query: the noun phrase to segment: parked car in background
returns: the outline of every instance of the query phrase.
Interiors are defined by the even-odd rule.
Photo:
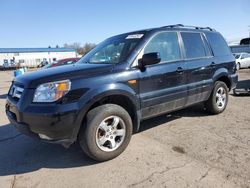
[[[235,53],[234,55],[236,60],[237,70],[241,69],[242,68],[249,68],[250,66],[250,54],[248,53]]]
[[[52,63],[45,66],[42,68],[49,68],[61,66],[66,65],[73,64],[77,62],[80,58],[65,58],[67,59],[63,59],[52,62]]]
[[[250,45],[250,38],[245,38],[240,41],[240,45]]]
[[[16,63],[13,61],[4,60],[4,62],[2,66],[3,69],[15,69],[16,67]]]
[[[44,60],[37,66],[37,68],[41,68],[49,64],[49,63],[46,59],[42,59]]]

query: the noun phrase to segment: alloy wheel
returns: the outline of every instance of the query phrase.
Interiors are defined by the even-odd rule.
[[[126,133],[126,127],[124,122],[120,117],[116,116],[110,116],[106,118],[99,124],[99,125],[96,132],[96,143],[99,148],[103,151],[108,152],[116,150],[119,146],[120,147],[124,140]]]

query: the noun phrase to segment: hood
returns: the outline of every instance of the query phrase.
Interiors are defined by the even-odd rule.
[[[114,65],[106,64],[74,64],[72,65],[68,65],[62,66],[46,69],[42,69],[37,71],[26,73],[23,75],[16,77],[14,81],[24,85],[25,88],[35,88],[40,84],[49,82],[62,80],[67,79],[81,78],[85,78],[90,77],[96,75],[100,75],[104,73],[111,72],[113,68]]]

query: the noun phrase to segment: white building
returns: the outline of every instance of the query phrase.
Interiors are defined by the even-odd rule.
[[[46,61],[50,63],[56,60],[60,59],[69,58],[73,58],[77,56],[75,49],[67,48],[0,48],[0,66],[3,66],[3,64],[9,64],[9,65],[14,63],[16,64],[20,63],[24,66],[31,67],[35,67],[43,61]]]

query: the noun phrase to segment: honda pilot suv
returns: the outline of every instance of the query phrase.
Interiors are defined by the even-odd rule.
[[[112,159],[122,153],[130,142],[132,133],[139,130],[141,121],[150,118],[181,109],[197,103],[204,103],[207,111],[212,114],[218,114],[224,111],[228,103],[228,92],[236,86],[237,79],[235,59],[221,34],[208,27],[197,27],[178,24],[126,33],[109,38],[98,45],[75,64],[28,73],[17,77],[13,82],[8,93],[6,105],[6,113],[11,123],[21,132],[48,142],[61,144],[68,147],[77,140],[84,152],[90,157],[98,161],[104,161]]]

